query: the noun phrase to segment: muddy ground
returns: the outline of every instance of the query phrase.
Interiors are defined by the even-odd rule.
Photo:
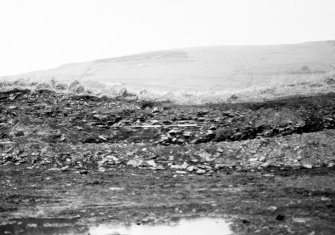
[[[230,222],[232,233],[241,234],[335,234],[335,228],[335,93],[309,97],[294,97],[257,103],[241,103],[211,104],[199,106],[179,106],[171,103],[140,101],[133,97],[108,98],[85,95],[63,94],[47,90],[9,90],[0,94],[0,234],[87,234],[91,225],[100,224],[164,224],[187,217],[221,217]]]

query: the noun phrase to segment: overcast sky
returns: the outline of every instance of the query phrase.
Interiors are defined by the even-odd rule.
[[[276,44],[335,39],[335,0],[329,0],[0,0],[0,75],[15,74],[58,66],[60,64],[112,57],[141,52],[173,48],[219,45],[235,45]]]

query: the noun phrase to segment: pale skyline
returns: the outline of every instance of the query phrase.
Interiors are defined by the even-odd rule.
[[[176,48],[221,45],[261,45],[295,43],[311,41],[335,40],[335,1],[331,0],[233,0],[229,1],[219,0],[88,0],[0,0],[0,75],[16,74],[55,67],[61,64],[113,57],[143,52]]]

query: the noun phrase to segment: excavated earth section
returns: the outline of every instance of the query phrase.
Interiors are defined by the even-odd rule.
[[[30,91],[17,89],[0,93],[0,222],[0,233],[25,234],[59,234],[68,231],[77,234],[88,234],[88,224],[96,223],[151,224],[164,223],[186,217],[229,217],[232,231],[241,234],[333,234],[335,230],[334,224],[335,178],[335,93],[306,97],[288,97],[284,99],[255,103],[238,103],[210,104],[199,106],[181,106],[166,102],[140,101],[133,97],[108,98],[76,94],[62,94],[47,90]]]

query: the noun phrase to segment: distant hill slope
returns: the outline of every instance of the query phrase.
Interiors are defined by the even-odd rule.
[[[94,86],[108,84],[121,83],[131,91],[144,89],[156,91],[175,91],[179,90],[192,91],[209,91],[216,92],[226,90],[244,89],[274,86],[313,80],[335,70],[335,41],[322,41],[288,45],[262,46],[223,46],[194,48],[160,51],[80,63],[63,65],[54,69],[39,71],[12,77],[34,80],[47,80],[53,78],[57,80],[69,80],[89,81]]]

